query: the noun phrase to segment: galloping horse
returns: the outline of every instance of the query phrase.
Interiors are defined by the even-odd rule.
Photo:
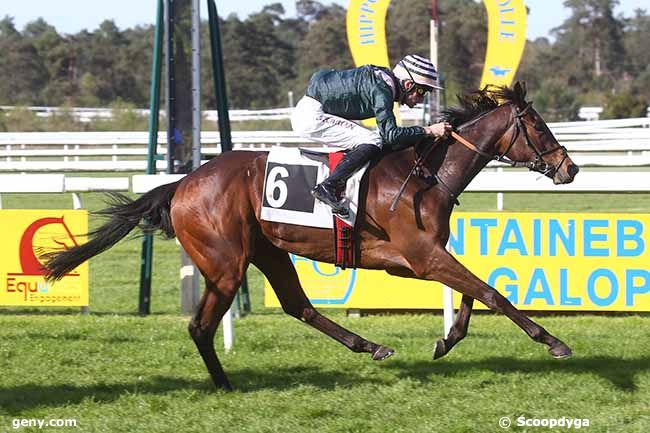
[[[456,198],[490,160],[495,159],[543,173],[557,184],[571,183],[578,170],[539,115],[525,99],[525,87],[518,83],[511,89],[505,87],[489,92],[484,89],[461,98],[462,108],[446,111],[447,119],[455,126],[460,142],[450,139],[430,154],[426,150],[431,142],[386,155],[370,169],[364,190],[365,203],[357,219],[358,266],[367,269],[384,269],[391,275],[438,281],[463,294],[459,313],[448,337],[437,341],[433,358],[444,356],[466,334],[474,299],[507,316],[537,342],[546,344],[551,355],[557,358],[571,356],[570,348],[515,308],[507,299],[464,267],[445,248],[450,233],[449,220]],[[285,312],[326,334],[353,351],[370,353],[373,360],[382,360],[393,354],[392,348],[371,342],[343,328],[316,311],[303,291],[289,253],[328,263],[335,262],[331,230],[264,221],[260,217],[267,152],[234,151],[221,154],[178,182],[157,187],[134,201],[119,195],[112,206],[98,213],[111,217],[108,222],[92,233],[89,243],[49,255],[45,264],[49,279],[58,279],[83,262],[112,246],[138,225],[146,232],[161,231],[169,237],[176,236],[205,278],[206,288],[189,326],[189,332],[216,386],[229,390],[231,386],[215,352],[213,341],[218,324],[230,306],[250,263],[256,265],[270,282]],[[422,171],[437,175],[413,177],[393,213],[388,209],[415,159],[424,154]]]

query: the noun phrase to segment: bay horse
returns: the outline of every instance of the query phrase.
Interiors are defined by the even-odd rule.
[[[387,154],[370,169],[365,181],[365,204],[357,219],[358,266],[365,269],[380,269],[397,276],[438,281],[463,294],[457,318],[447,338],[436,341],[433,358],[440,358],[466,335],[474,299],[478,300],[494,311],[503,313],[535,341],[547,345],[551,356],[558,358],[571,356],[571,349],[512,305],[504,296],[466,269],[445,249],[450,233],[449,220],[457,197],[490,160],[496,159],[542,173],[558,184],[570,183],[578,171],[564,147],[560,146],[542,118],[525,99],[525,86],[517,82],[514,87],[475,91],[460,98],[461,108],[446,111],[446,119],[452,123],[461,141],[451,138],[424,160],[422,169],[437,176],[416,176],[408,183],[393,213],[388,208],[415,160],[430,143]],[[138,226],[145,232],[160,231],[168,237],[176,237],[206,279],[206,288],[189,324],[189,332],[216,387],[230,390],[231,386],[214,349],[213,340],[219,323],[231,304],[250,263],[256,265],[271,284],[285,312],[322,332],[355,352],[370,353],[373,360],[382,360],[394,354],[393,349],[370,341],[343,328],[317,311],[304,293],[289,253],[328,263],[335,262],[331,230],[264,221],[260,217],[267,153],[260,151],[234,151],[221,154],[177,182],[157,187],[133,201],[118,194],[110,207],[98,213],[111,219],[91,234],[88,243],[45,256],[47,279],[57,280],[83,262],[109,248]]]

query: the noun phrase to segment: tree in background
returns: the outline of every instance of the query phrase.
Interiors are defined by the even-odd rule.
[[[387,41],[390,65],[392,67],[405,56],[409,54],[417,54],[428,58],[430,53],[429,30],[429,26],[431,14],[431,2],[415,0],[392,1],[387,12],[386,25]]]
[[[58,33],[54,27],[50,25],[41,18],[27,24],[23,32],[24,37],[32,42],[48,73],[48,78],[45,86],[41,89],[40,96],[44,104],[49,105],[58,105],[65,101],[68,96],[74,94],[74,86],[71,77],[73,62],[72,58],[73,56],[64,38]]]
[[[579,120],[578,113],[580,106],[576,92],[571,88],[567,87],[562,79],[550,77],[542,81],[538,91],[529,98],[535,97],[535,109],[544,116],[547,121],[572,121]]]
[[[484,5],[470,0],[445,0],[440,2],[440,13],[441,23],[439,39],[440,45],[438,50],[441,70],[446,77],[447,96],[451,97],[479,86],[485,58],[487,43],[487,16]]]
[[[291,88],[298,97],[303,95],[307,87],[311,75],[319,69],[345,69],[354,67],[354,63],[349,50],[346,33],[346,10],[337,5],[326,7],[315,1],[307,0],[297,2],[298,17],[307,23],[307,30],[303,38],[298,42],[296,55],[297,61],[295,67],[296,75]]]
[[[0,63],[0,104],[11,105],[21,105],[39,104],[43,102],[41,92],[43,85],[49,81],[48,72],[41,57],[30,39],[17,31],[13,23],[13,18],[6,17],[0,21],[0,51],[2,55]]]
[[[643,98],[629,90],[626,90],[621,92],[613,93],[607,95],[603,107],[603,111],[600,117],[604,119],[631,118],[645,117],[647,112],[648,106],[647,99]]]
[[[619,4],[618,0],[565,0],[564,5],[571,10],[572,14],[562,25],[554,30],[558,40],[553,47],[566,63],[562,72],[567,76],[569,86],[580,88],[584,91],[591,89],[602,91],[612,88],[614,82],[620,78],[624,66],[625,50],[623,42],[622,23],[613,16],[613,8]]]
[[[564,0],[572,15],[554,31],[555,41],[544,38],[528,41],[516,79],[525,80],[540,112],[550,120],[573,119],[580,105],[605,105],[605,116],[620,116],[638,112],[650,98],[650,17],[641,9],[628,19],[612,13],[619,0]],[[153,34],[153,25],[121,30],[109,19],[92,31],[84,30],[72,35],[61,35],[42,18],[30,23],[20,32],[16,29],[11,18],[5,17],[0,23],[0,105],[108,106],[122,103],[148,107]],[[287,91],[294,91],[294,101],[301,97],[312,74],[320,68],[349,68],[354,66],[347,42],[345,9],[337,5],[325,5],[316,0],[297,0],[295,17],[286,17],[281,3],[266,4],[259,12],[242,19],[234,15],[220,18],[228,96],[231,107],[237,109],[287,107]],[[484,62],[487,34],[487,18],[483,3],[473,0],[439,0],[440,43],[438,68],[444,76],[447,98],[478,87]],[[391,67],[408,52],[429,56],[429,36],[430,2],[422,0],[398,0],[389,5],[386,27]],[[215,107],[215,98],[210,62],[208,27],[204,22],[202,29],[204,67],[202,71],[204,108]]]
[[[293,62],[291,46],[281,38],[277,32],[278,22],[278,11],[274,9],[268,10],[252,15],[248,20],[242,21],[233,14],[221,23],[223,52],[230,106],[234,108],[268,108],[286,105],[286,99],[282,95],[288,87],[286,81],[292,79],[292,72],[290,66]]]
[[[567,0],[564,5],[569,8],[572,15],[560,26],[552,31],[557,39],[553,43],[544,38],[528,42],[517,78],[527,80],[533,96],[538,103],[546,104],[542,113],[550,120],[567,120],[572,118],[575,106],[606,106],[603,116],[612,117],[624,116],[625,111],[621,107],[629,103],[631,108],[650,99],[650,71],[645,80],[643,75],[650,63],[650,56],[646,48],[650,30],[650,21],[645,11],[638,10],[633,18],[614,17],[613,10],[618,0]],[[635,101],[631,95],[637,95],[641,100]],[[630,111],[639,112],[635,108]]]
[[[471,0],[444,0],[439,3],[440,34],[438,52],[438,68],[444,77],[448,95],[460,94],[478,87],[484,60],[487,41],[487,18],[484,6]],[[431,2],[417,0],[401,0],[397,2],[392,2],[388,10],[386,23],[389,58],[391,68],[407,54],[418,54],[426,57],[430,57],[430,36]]]
[[[643,99],[647,103],[650,99],[650,50],[648,46],[650,39],[650,17],[645,10],[639,9],[635,11],[635,16],[629,19],[625,20],[624,35],[624,41],[626,53],[626,81],[632,81],[631,91]]]

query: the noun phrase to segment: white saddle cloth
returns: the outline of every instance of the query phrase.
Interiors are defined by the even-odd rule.
[[[333,228],[333,221],[331,208],[313,197],[309,192],[329,175],[329,166],[314,159],[305,156],[301,153],[299,148],[284,148],[278,147],[271,150],[267,159],[261,214],[261,219],[267,221],[286,223],[319,228]],[[354,227],[358,210],[360,184],[364,174],[368,167],[368,163],[347,181],[343,205],[349,208],[349,217],[340,219]],[[338,151],[340,149],[328,149],[323,151],[324,159],[327,159],[327,153]]]

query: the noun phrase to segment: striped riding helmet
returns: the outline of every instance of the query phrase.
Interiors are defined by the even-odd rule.
[[[395,77],[402,81],[405,80],[412,80],[417,84],[426,88],[433,89],[444,89],[438,85],[438,73],[434,65],[429,59],[416,55],[407,55],[397,64],[393,70]]]

